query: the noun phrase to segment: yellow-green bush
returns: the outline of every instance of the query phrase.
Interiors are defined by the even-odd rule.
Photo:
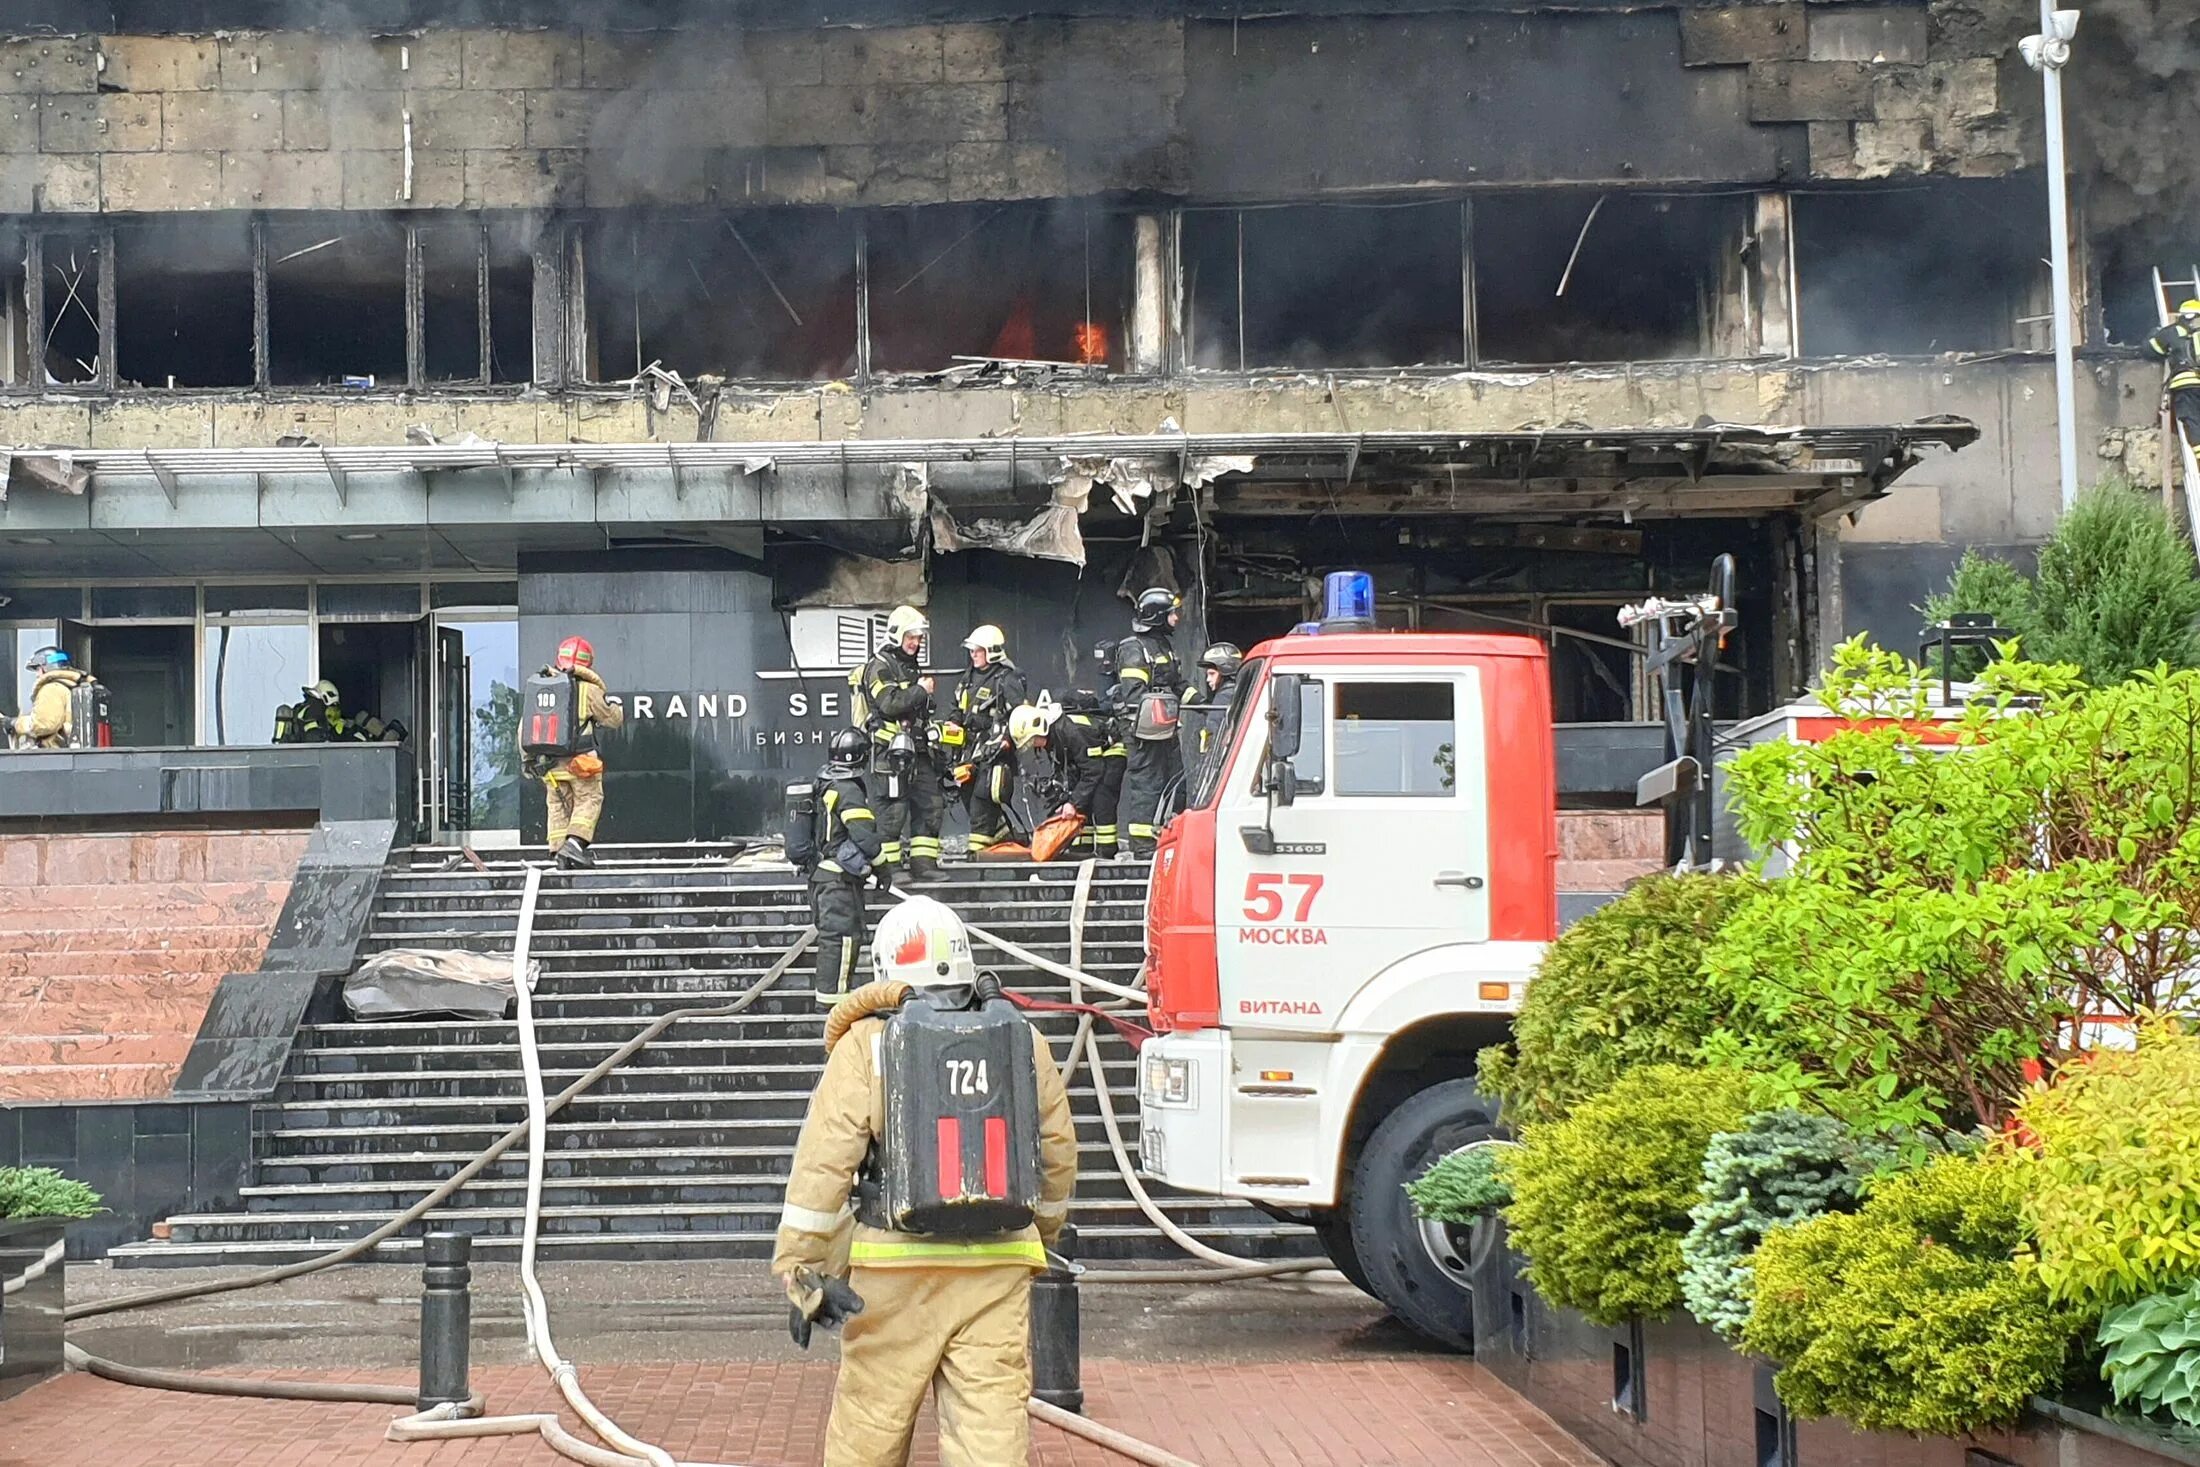
[[[1575,1106],[1565,1119],[1529,1128],[1523,1148],[1508,1155],[1504,1169],[1514,1197],[1505,1211],[1512,1243],[1528,1260],[1527,1275],[1544,1299],[1606,1324],[1665,1314],[1681,1302],[1681,1241],[1690,1228],[1689,1210],[1698,1200],[1705,1151],[1713,1135],[1737,1128],[1748,1110],[1751,1078],[1739,1072],[1655,1065],[1628,1071],[1606,1091]]]
[[[2022,1208],[2030,1169],[2003,1153],[1947,1155],[1876,1185],[1859,1213],[1826,1215],[1771,1232],[1754,1256],[1755,1306],[1743,1331],[1743,1348],[1780,1363],[1775,1387],[1792,1411],[1803,1417],[1837,1415],[1868,1429],[1955,1435],[2015,1418],[2031,1396],[2055,1385],[2081,1318],[2052,1302],[2040,1280],[2013,1259],[2025,1236]]]
[[[2200,1039],[2165,1025],[2149,1025],[2134,1051],[2099,1051],[2086,1062],[2064,1066],[2051,1085],[2035,1088],[2020,1105],[2020,1119],[2036,1141],[2035,1182],[2026,1195],[2026,1214],[2034,1236],[2036,1273],[2052,1298],[2098,1311],[2176,1287],[2200,1274],[2200,1051]]]
[[[1725,1022],[1733,1007],[1700,976],[1703,953],[1733,911],[1763,888],[1756,879],[1736,875],[1657,875],[1635,882],[1624,894],[1569,927],[1544,955],[1514,1023],[1512,1050],[1489,1048],[1480,1055],[1479,1088],[1500,1101],[1515,1126],[1559,1120],[1577,1103],[1608,1088],[1630,1069],[1649,1064],[1692,1062],[1703,1039]]]

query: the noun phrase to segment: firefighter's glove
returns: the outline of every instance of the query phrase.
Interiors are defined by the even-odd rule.
[[[789,1325],[791,1341],[799,1348],[808,1350],[814,1326],[835,1331],[850,1318],[863,1311],[865,1304],[844,1278],[822,1276],[805,1266],[796,1270],[786,1283],[790,1302]]]
[[[968,785],[974,777],[974,766],[966,763],[955,767],[953,773],[953,781],[958,786]]]
[[[873,865],[871,874],[877,889],[881,891],[890,891],[893,886],[893,866],[887,862]]]

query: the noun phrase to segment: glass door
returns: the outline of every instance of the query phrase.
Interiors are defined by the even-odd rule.
[[[518,832],[522,782],[517,745],[519,671],[517,618],[441,617],[433,629],[432,718],[428,754],[431,772],[425,784],[435,839],[456,840],[486,832]]]

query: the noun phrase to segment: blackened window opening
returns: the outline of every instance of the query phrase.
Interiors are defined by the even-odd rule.
[[[1232,370],[1263,368],[1374,368],[1467,362],[1463,297],[1463,208],[1457,201],[1424,204],[1308,205],[1239,210],[1191,210],[1183,217],[1182,246],[1187,360],[1193,367]]]
[[[2039,178],[2012,180],[1941,180],[1893,189],[1804,193],[1793,198],[1795,268],[1800,310],[1800,349],[1803,356],[1910,355],[2013,349],[2045,350],[2051,344],[2050,285],[2040,227]]]
[[[48,233],[42,239],[44,323],[41,341],[45,382],[61,384],[91,383],[100,380],[99,279],[104,264],[97,235],[89,233]]]
[[[525,384],[533,379],[534,251],[538,226],[529,220],[491,219],[488,228],[487,301],[490,348],[489,381],[502,384]]]
[[[1473,264],[1478,355],[1481,362],[1529,365],[1686,359],[1746,354],[1741,263],[1748,201],[1740,197],[1564,191],[1478,195],[1473,209]]]
[[[421,225],[415,230],[420,255],[423,371],[428,382],[477,382],[483,380],[482,339],[484,230],[478,222],[469,219]]]
[[[872,366],[879,371],[938,372],[957,365],[956,356],[1122,366],[1132,276],[1133,220],[1074,200],[1044,203],[940,206],[878,211],[868,216],[868,292]]]
[[[1640,717],[1635,690],[1639,661],[1627,646],[1615,644],[1625,640],[1616,620],[1617,605],[1553,605],[1545,611],[1554,633],[1550,639],[1554,722],[1626,722]]]
[[[391,220],[357,213],[284,219],[267,225],[268,343],[270,381],[280,386],[400,386],[407,378],[406,238],[403,226]]]
[[[115,233],[116,381],[121,387],[180,388],[250,387],[255,379],[253,288],[253,233],[249,216],[240,212],[165,216],[118,223]]]
[[[848,216],[829,210],[779,209],[687,215],[624,216],[599,222],[583,234],[590,380],[624,381],[654,362],[691,380],[702,376],[790,381],[835,379],[854,375],[857,360],[856,227]]]

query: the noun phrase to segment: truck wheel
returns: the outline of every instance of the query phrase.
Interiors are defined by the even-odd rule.
[[[1341,1208],[1317,1213],[1312,1221],[1312,1226],[1330,1262],[1355,1288],[1372,1295],[1373,1291],[1353,1243],[1350,1212],[1346,1209]]]
[[[1413,1331],[1447,1348],[1470,1353],[1473,1343],[1471,1266],[1484,1228],[1423,1224],[1403,1189],[1439,1158],[1472,1142],[1501,1134],[1492,1105],[1479,1095],[1471,1080],[1446,1081],[1414,1094],[1382,1121],[1364,1147],[1353,1172],[1349,1208],[1351,1241],[1366,1282],[1362,1285]]]

